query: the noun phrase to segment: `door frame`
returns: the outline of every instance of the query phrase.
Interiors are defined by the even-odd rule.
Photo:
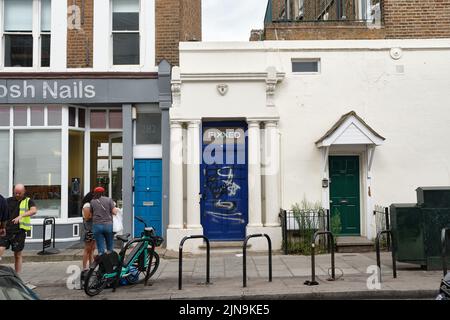
[[[204,164],[203,155],[203,140],[204,128],[215,127],[208,124],[217,123],[217,127],[237,126],[241,125],[244,129],[245,135],[245,163],[247,171],[246,182],[245,182],[247,189],[246,209],[245,215],[246,219],[245,228],[248,224],[249,214],[248,191],[248,135],[247,131],[248,129],[248,125],[246,121],[242,119],[202,119],[200,127],[200,142],[201,160],[199,165],[200,167],[200,184],[201,192],[204,181],[203,168]],[[200,201],[200,222],[203,228],[205,236],[206,234],[207,228],[205,227],[203,217],[204,205],[203,198]],[[241,241],[237,240],[229,239],[231,240],[210,240],[213,241]],[[244,229],[243,241],[246,235],[246,230]],[[204,125],[206,122],[207,126]]]
[[[369,177],[367,161],[368,157],[368,153],[365,146],[362,150],[359,145],[351,146],[347,145],[342,147],[332,146],[326,156],[326,164],[325,177],[329,182],[330,176],[328,158],[332,156],[358,156],[359,160],[359,187],[360,209],[359,207],[360,215],[360,232],[359,236],[366,237],[370,236],[367,213],[370,206],[370,198],[365,190],[367,190],[370,183],[370,177]],[[330,185],[326,188],[323,188],[322,199],[322,207],[330,210]]]

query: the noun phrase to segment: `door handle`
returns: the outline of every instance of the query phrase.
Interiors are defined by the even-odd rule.
[[[150,188],[148,187],[147,186],[146,191],[150,191]]]
[[[349,202],[346,200],[342,200],[341,199],[340,203],[344,204]]]

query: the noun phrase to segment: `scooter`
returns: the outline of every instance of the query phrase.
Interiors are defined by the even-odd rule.
[[[440,290],[438,295],[436,298],[436,300],[450,300],[450,273],[447,273],[445,277],[442,280],[440,286]]]

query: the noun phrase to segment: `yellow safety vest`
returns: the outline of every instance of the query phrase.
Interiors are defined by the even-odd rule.
[[[26,231],[30,231],[31,229],[31,218],[32,217],[28,216],[23,218],[20,220],[20,229],[22,229]],[[19,207],[19,215],[21,216],[25,214],[28,209],[29,202],[30,198],[26,197],[28,198],[23,199],[20,204]]]

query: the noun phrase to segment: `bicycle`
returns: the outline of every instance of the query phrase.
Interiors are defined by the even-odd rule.
[[[145,274],[145,285],[147,285],[148,279],[155,274],[159,266],[160,258],[155,248],[161,245],[164,239],[156,235],[155,230],[147,225],[145,221],[140,217],[135,217],[136,220],[144,224],[144,230],[139,238],[129,241],[130,234],[118,235],[115,237],[122,242],[122,248],[118,254],[114,251],[108,255],[96,256],[96,257],[87,274],[84,284],[84,290],[87,295],[92,297],[100,293],[108,286],[112,286],[114,293],[121,280],[131,284],[135,284],[139,282],[141,275]],[[128,255],[126,253],[132,244],[137,244]]]

